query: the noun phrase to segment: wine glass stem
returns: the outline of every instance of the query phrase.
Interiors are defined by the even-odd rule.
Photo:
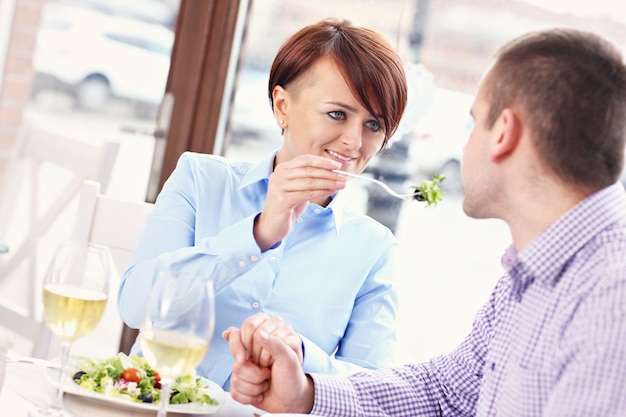
[[[57,407],[62,410],[64,409],[63,402],[63,392],[62,385],[64,381],[64,376],[67,371],[67,364],[69,357],[71,342],[67,341],[63,341],[61,345],[61,367],[59,371],[58,379],[57,384]]]
[[[158,414],[157,412],[157,417],[167,417],[167,408],[169,403],[171,387],[171,380],[162,377],[161,382],[161,391],[159,407]]]

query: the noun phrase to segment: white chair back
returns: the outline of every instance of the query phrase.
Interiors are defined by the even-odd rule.
[[[100,184],[94,181],[85,180],[80,191],[78,210],[72,238],[79,241],[99,244],[109,247],[118,274],[123,272],[128,265],[133,252],[143,230],[148,217],[154,207],[152,203],[124,200],[108,196],[100,193]]]
[[[84,181],[80,194],[73,239],[84,242],[88,242],[106,246],[110,249],[114,266],[111,278],[109,300],[103,318],[93,333],[85,337],[90,337],[89,346],[99,345],[101,352],[88,352],[101,356],[110,356],[121,350],[120,344],[124,328],[134,334],[131,329],[126,328],[119,317],[116,300],[120,276],[129,264],[130,259],[148,218],[153,208],[153,204],[145,202],[130,201],[114,198],[100,193],[99,184],[93,181]],[[101,338],[102,343],[93,343],[96,338]],[[76,343],[78,350],[82,341],[79,339]]]

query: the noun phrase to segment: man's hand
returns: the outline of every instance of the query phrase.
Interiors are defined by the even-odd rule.
[[[314,397],[314,387],[312,379],[308,378],[302,370],[300,359],[294,350],[277,335],[269,335],[262,330],[258,331],[258,339],[254,339],[274,359],[270,367],[262,367],[250,360],[249,351],[244,347],[240,329],[230,328],[224,332],[224,337],[229,343],[231,353],[235,359],[230,382],[232,398],[244,404],[250,404],[270,412],[286,412],[309,413],[313,407]]]

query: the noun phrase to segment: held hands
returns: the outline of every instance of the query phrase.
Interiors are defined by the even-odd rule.
[[[324,157],[306,154],[296,157],[286,162],[278,164],[269,178],[267,197],[264,208],[254,225],[254,234],[259,247],[263,251],[283,240],[290,230],[293,223],[305,210],[310,201],[322,204],[332,195],[346,186],[346,178],[332,171],[341,168],[341,164]]]
[[[229,342],[230,351],[235,359],[231,381],[231,394],[234,399],[240,402],[253,405],[271,412],[309,412],[313,404],[313,383],[305,375],[302,370],[303,353],[301,340],[291,327],[278,318],[272,318],[263,313],[259,313],[245,320],[240,329],[232,327],[226,330],[222,336]]]
[[[242,324],[239,332],[242,346],[246,349],[248,360],[262,367],[267,368],[272,366],[273,358],[269,351],[263,348],[261,334],[272,335],[282,340],[293,350],[297,357],[300,365],[303,361],[302,340],[292,327],[286,323],[279,317],[271,317],[263,311],[247,318]]]

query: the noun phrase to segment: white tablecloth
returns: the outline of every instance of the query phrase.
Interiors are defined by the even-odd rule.
[[[46,369],[40,366],[22,363],[11,362],[6,364],[6,373],[4,382],[0,392],[0,416],[15,417],[28,417],[28,411],[42,405],[49,404],[54,398],[56,394],[55,388],[45,374]],[[65,407],[79,417],[107,417],[130,416],[143,416],[156,415],[156,413],[142,410],[124,410],[117,408],[110,408],[105,404],[67,393],[64,398]],[[262,413],[257,408],[236,403],[227,392],[225,403],[217,412],[209,415],[213,417],[252,417]],[[180,413],[167,413],[172,417],[183,417]],[[187,413],[185,417],[191,417]]]

